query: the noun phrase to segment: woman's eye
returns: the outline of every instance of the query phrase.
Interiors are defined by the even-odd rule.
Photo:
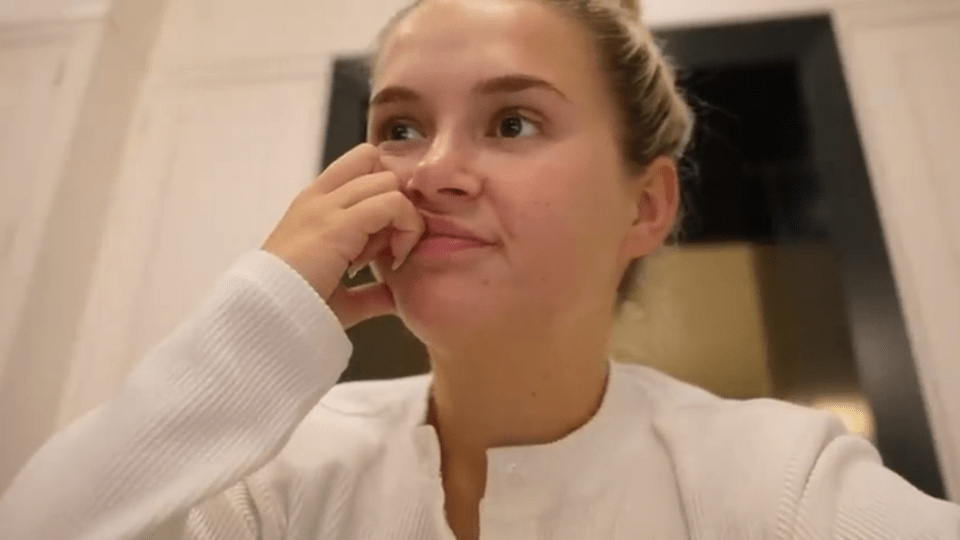
[[[538,130],[537,126],[531,121],[517,114],[502,117],[499,122],[496,129],[496,135],[507,138],[516,138],[534,135]]]
[[[387,127],[384,134],[384,139],[392,141],[401,141],[426,138],[423,134],[419,132],[412,126],[406,123],[397,122],[389,125]]]

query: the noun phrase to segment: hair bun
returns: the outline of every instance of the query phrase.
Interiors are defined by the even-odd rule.
[[[622,9],[633,15],[639,19],[641,15],[641,11],[640,0],[620,0],[619,2]]]

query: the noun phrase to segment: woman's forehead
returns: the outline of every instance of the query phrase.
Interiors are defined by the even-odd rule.
[[[576,93],[576,87],[596,78],[597,69],[595,57],[588,35],[574,22],[538,2],[530,0],[433,0],[427,2],[402,21],[384,43],[377,64],[375,86],[429,84],[438,79],[449,85],[459,81],[469,86],[474,80],[508,73],[523,73],[543,79]]]

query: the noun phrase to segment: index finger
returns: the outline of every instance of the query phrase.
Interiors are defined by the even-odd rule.
[[[388,170],[381,162],[379,148],[369,143],[362,143],[349,151],[335,161],[324,170],[313,183],[314,188],[323,193],[328,193],[358,177]]]

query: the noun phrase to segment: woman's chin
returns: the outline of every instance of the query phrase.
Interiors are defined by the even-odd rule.
[[[389,284],[392,289],[398,315],[416,336],[427,344],[435,343],[439,345],[446,342],[458,341],[482,334],[485,327],[503,318],[493,301],[497,295],[488,287],[462,279],[456,279],[451,276],[432,276],[422,279],[397,281]]]

